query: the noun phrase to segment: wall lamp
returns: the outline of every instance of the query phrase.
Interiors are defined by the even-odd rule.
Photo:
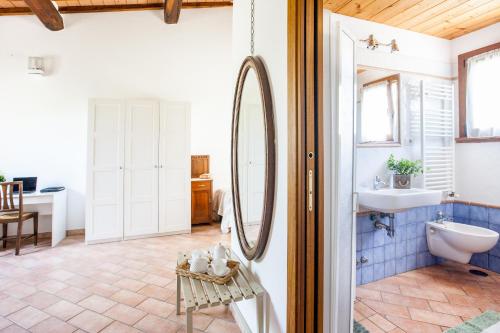
[[[374,50],[381,46],[390,47],[391,53],[393,53],[399,51],[399,48],[397,43],[395,39],[392,39],[390,43],[382,43],[377,40],[374,36],[373,34],[370,34],[367,39],[363,39],[359,41],[366,43],[368,49]]]

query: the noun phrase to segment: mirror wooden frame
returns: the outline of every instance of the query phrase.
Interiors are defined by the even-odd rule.
[[[231,152],[232,172],[232,188],[233,206],[239,243],[245,257],[249,260],[258,259],[263,255],[267,244],[272,223],[274,207],[274,202],[276,182],[276,157],[274,113],[271,90],[266,68],[260,57],[248,56],[243,62],[240,68],[235,94],[233,107],[232,130]],[[261,98],[263,104],[266,152],[266,166],[264,200],[264,205],[261,219],[262,223],[255,246],[251,247],[246,237],[243,226],[239,191],[238,170],[238,131],[241,101],[243,90],[247,75],[250,70],[254,70],[259,84]]]

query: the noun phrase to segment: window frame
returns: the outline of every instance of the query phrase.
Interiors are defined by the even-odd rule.
[[[356,141],[356,146],[359,148],[365,148],[388,147],[402,147],[401,120],[401,76],[399,73],[391,75],[363,84],[361,89],[386,81],[397,81],[397,88],[398,92],[397,101],[397,129],[398,131],[397,140],[393,141],[380,141],[364,142],[360,142],[361,130],[358,130]],[[362,115],[362,111],[358,113],[360,119]],[[362,103],[362,100],[359,101]]]
[[[466,65],[469,58],[500,48],[500,42],[458,55],[458,79],[459,101],[458,100],[459,108],[459,137],[455,139],[456,143],[470,143],[493,142],[500,142],[500,136],[482,137],[468,137],[466,131],[467,118],[466,105],[467,79],[467,69]]]

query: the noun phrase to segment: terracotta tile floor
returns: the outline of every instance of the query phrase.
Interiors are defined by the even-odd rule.
[[[446,262],[446,263],[415,270],[357,287],[354,317],[372,333],[387,332],[428,333],[441,332],[476,316],[487,310],[500,311],[500,274],[488,271],[489,277],[480,277],[472,275],[467,271],[474,266]]]
[[[193,227],[192,235],[178,235],[86,246],[82,237],[70,237],[53,249],[46,241],[37,247],[26,245],[21,251],[21,256],[15,257],[11,248],[6,250],[0,249],[0,332],[38,332],[43,333],[90,332],[120,333],[137,332],[156,333],[185,332],[185,315],[176,316],[175,311],[176,286],[175,275],[177,251],[198,248],[206,248],[220,242],[229,245],[230,235],[221,235],[219,225]],[[228,308],[222,306],[195,312],[193,320],[195,332],[226,333],[240,332]]]

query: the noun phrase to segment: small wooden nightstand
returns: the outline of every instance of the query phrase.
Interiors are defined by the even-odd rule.
[[[212,179],[198,178],[202,175],[209,175],[209,155],[192,155],[191,158],[191,204],[192,208],[191,215],[191,221],[193,225],[195,224],[208,223],[212,222],[212,209],[213,183]]]
[[[191,181],[191,203],[192,207],[191,218],[192,224],[209,223],[212,221],[212,179],[205,179],[193,178]]]

